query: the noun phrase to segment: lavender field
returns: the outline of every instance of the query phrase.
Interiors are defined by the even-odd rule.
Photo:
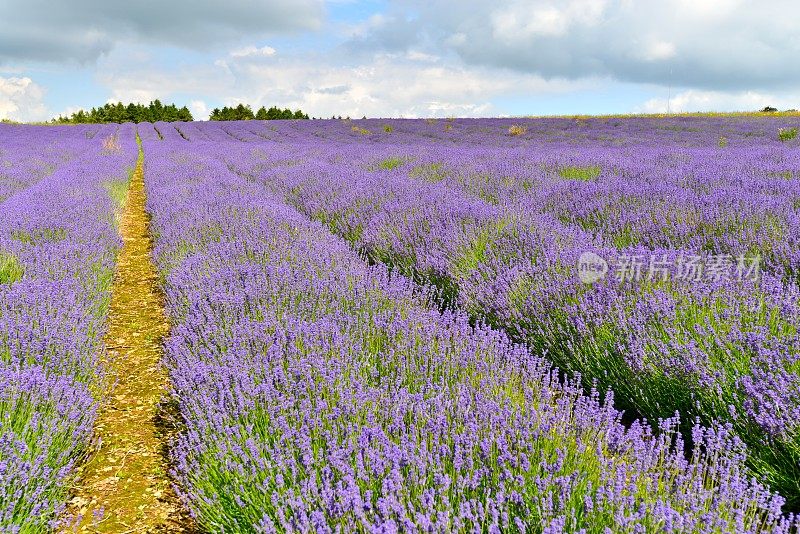
[[[162,351],[171,384],[165,393],[178,433],[165,444],[172,486],[199,530],[210,532],[797,532],[800,507],[800,139],[785,134],[800,124],[797,116],[673,116],[633,118],[249,121],[33,127],[0,124],[0,531],[39,532],[62,527],[78,467],[89,459],[94,423],[105,394],[104,333],[112,277],[119,248],[118,216],[140,141],[155,266],[170,326]]]

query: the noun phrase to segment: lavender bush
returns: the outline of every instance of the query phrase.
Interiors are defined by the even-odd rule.
[[[95,137],[101,129],[98,125],[94,125],[71,129],[40,128],[22,125],[0,124],[0,186],[0,203],[14,193],[34,184],[51,173],[60,165],[74,158],[92,145],[86,141]]]
[[[98,363],[114,261],[120,242],[113,224],[116,206],[109,193],[117,182],[124,182],[136,156],[134,132],[131,127],[24,128],[32,146],[45,139],[53,154],[69,155],[69,162],[60,162],[47,177],[27,175],[30,186],[20,188],[0,205],[0,251],[19,268],[15,276],[0,277],[0,529],[4,532],[42,532],[54,527],[65,504],[76,463],[81,460],[90,440],[97,401],[92,394],[103,375]],[[25,146],[24,138],[0,137],[2,153],[19,161],[30,161],[31,154],[14,152],[16,146]],[[117,136],[120,149],[109,154],[103,147],[102,140]]]
[[[524,149],[506,147],[508,140],[498,135],[477,147],[460,143],[471,137],[453,135],[453,145],[409,141],[392,144],[359,142],[343,133],[328,145],[281,147],[279,154],[244,151],[229,160],[234,170],[284,196],[304,213],[323,222],[372,259],[425,283],[437,284],[444,300],[502,329],[547,356],[562,369],[580,373],[588,385],[615,389],[619,405],[653,421],[680,412],[685,420],[724,421],[750,446],[748,462],[755,474],[788,497],[793,508],[800,505],[800,379],[797,372],[800,353],[798,291],[800,163],[796,149],[784,147],[765,133],[754,142],[748,132],[737,137],[734,130],[749,123],[722,121],[700,146],[646,145],[591,144],[581,152],[575,141],[537,140]],[[582,253],[592,251],[618,266],[625,257],[655,258],[671,265],[663,278],[608,278],[588,287],[577,278],[577,264]],[[680,260],[701,255],[706,263],[726,257],[731,263],[726,276],[678,278]],[[668,121],[633,121],[621,135],[653,136],[652,130],[677,128]],[[737,256],[746,263],[761,258],[759,278],[733,277]],[[724,130],[731,142],[722,150],[714,140]],[[418,137],[431,126],[418,121]],[[693,123],[709,129],[710,120]],[[490,126],[490,120],[472,124]]]
[[[167,360],[184,429],[173,452],[182,498],[201,526],[210,531],[395,531],[512,530],[557,532],[652,531],[787,531],[792,520],[780,514],[783,501],[749,478],[743,467],[743,444],[725,428],[693,427],[690,461],[675,417],[661,420],[655,435],[646,423],[623,425],[609,398],[602,404],[596,393],[584,394],[577,380],[563,383],[545,360],[486,325],[471,326],[464,313],[432,309],[432,293],[380,264],[370,267],[344,242],[282,202],[281,198],[231,171],[254,155],[282,174],[309,161],[287,159],[286,146],[263,143],[267,133],[237,151],[238,142],[205,142],[195,133],[182,140],[145,142],[148,159],[146,179],[156,241],[155,258],[163,277],[173,330],[167,343]],[[231,137],[248,138],[248,125],[232,125]],[[201,125],[206,138],[219,138],[221,127]],[[286,123],[286,136],[303,135]]]

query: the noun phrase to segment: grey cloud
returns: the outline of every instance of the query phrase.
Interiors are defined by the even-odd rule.
[[[226,42],[233,42],[245,37],[256,37],[280,33],[313,29],[321,24],[323,13],[323,0],[229,0],[225,1],[177,0],[162,1],[150,0],[129,1],[103,0],[46,1],[42,0],[0,0],[0,62],[10,60],[91,61],[110,51],[116,42],[123,40],[134,40],[201,50]]]
[[[381,26],[349,44],[363,49],[406,50],[423,48],[435,54],[454,53],[469,64],[508,69],[554,78],[607,77],[621,81],[727,90],[758,88],[784,88],[800,82],[800,3],[784,0],[667,0],[656,2],[633,0],[569,0],[565,1],[527,0],[504,1],[448,0],[429,2],[412,0],[396,2]],[[405,13],[416,13],[411,32]]]

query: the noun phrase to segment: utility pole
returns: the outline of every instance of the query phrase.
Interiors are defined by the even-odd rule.
[[[668,83],[668,88],[667,109],[667,114],[670,114],[671,89],[672,79],[672,68],[670,68],[670,71]]]

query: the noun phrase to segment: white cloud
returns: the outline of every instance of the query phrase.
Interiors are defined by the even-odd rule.
[[[712,17],[730,14],[738,9],[745,8],[747,3],[743,0],[675,0],[675,5],[680,11],[698,17]]]
[[[669,101],[669,109],[673,112],[735,111],[753,111],[769,106],[785,109],[796,108],[798,104],[796,97],[792,99],[792,95],[783,94],[765,93],[753,91],[733,92],[692,90],[685,90],[672,95]],[[636,108],[636,112],[653,113],[663,113],[667,111],[667,94],[662,98],[654,98],[648,100]]]
[[[406,58],[410,60],[415,61],[433,63],[437,62],[440,58],[437,56],[414,50],[410,50],[406,55]]]
[[[666,85],[680,88],[671,101],[671,110],[754,109],[768,105],[784,108],[800,106],[789,92],[800,85],[800,4],[786,0],[667,0],[652,2],[638,0],[395,0],[362,10],[362,21],[344,23],[334,16],[324,27],[325,34],[300,33],[297,41],[276,40],[275,31],[301,32],[321,26],[325,12],[323,0],[231,0],[223,4],[204,1],[175,0],[156,21],[150,15],[156,0],[146,0],[122,7],[97,0],[74,0],[79,4],[45,9],[44,0],[5,0],[13,14],[0,20],[0,75],[9,80],[24,80],[31,67],[20,58],[97,60],[94,79],[107,90],[111,101],[148,102],[153,99],[189,105],[197,118],[206,118],[210,107],[240,103],[297,108],[316,116],[344,115],[357,116],[484,116],[520,108],[540,95],[576,93],[577,111],[596,110],[611,99],[596,96],[610,88],[621,92],[613,105],[633,110],[635,104],[618,103],[625,95],[653,91],[664,96],[639,103],[637,111],[666,111]],[[31,116],[45,113],[35,87],[22,90],[28,103],[21,104],[0,93],[0,113]],[[179,29],[167,23],[186,10]],[[199,51],[189,54],[172,49],[170,44]],[[3,71],[3,59],[21,63],[25,69],[7,63]],[[265,43],[281,43],[279,52]]]
[[[225,66],[234,78],[233,88],[237,90],[236,99],[251,103],[254,107],[277,104],[283,107],[300,108],[311,115],[327,117],[332,115],[381,117],[446,116],[485,116],[498,112],[490,102],[499,95],[543,93],[556,93],[571,90],[580,84],[560,80],[546,81],[538,77],[510,72],[499,75],[481,68],[455,66],[420,60],[415,56],[385,54],[376,56],[358,66],[332,65],[324,59],[312,60],[297,58],[286,58],[275,64],[266,65],[232,61]]]
[[[269,62],[253,61],[250,56],[234,56],[230,54],[210,66],[185,67],[179,73],[141,68],[133,69],[120,64],[99,79],[109,88],[115,99],[147,101],[156,96],[165,101],[172,101],[172,95],[198,95],[189,107],[196,119],[205,118],[213,102],[231,105],[246,103],[256,109],[262,105],[299,108],[313,116],[322,117],[338,116],[401,117],[488,116],[500,112],[491,102],[499,96],[559,93],[583,87],[592,82],[546,81],[540,77],[512,72],[498,73],[482,67],[458,66],[423,54],[376,54],[354,65],[338,62],[334,54],[316,55],[272,56]]]
[[[669,59],[675,57],[676,53],[676,47],[673,43],[665,41],[654,41],[649,43],[645,46],[642,54],[642,58],[647,61],[660,61]]]
[[[276,51],[275,49],[269,46],[260,47],[260,48],[253,46],[247,46],[230,52],[230,56],[234,58],[257,57],[269,57],[275,55]]]
[[[606,0],[572,0],[554,5],[548,2],[515,1],[510,5],[502,5],[491,11],[490,16],[493,36],[497,39],[508,42],[519,42],[538,37],[561,37],[580,26],[592,26],[597,24],[606,7]]]
[[[428,2],[408,0],[408,11],[416,14],[412,28],[407,28],[407,13],[400,8],[383,17],[380,26],[354,39],[354,45],[368,51],[382,50],[398,53],[410,50],[418,50],[444,57],[454,53],[466,63],[491,68],[507,68],[551,78],[563,77],[572,79],[606,77],[623,82],[666,85],[670,83],[709,90],[768,90],[800,84],[800,3],[788,0],[596,0],[443,0]]]
[[[120,87],[113,89],[111,97],[107,99],[107,103],[118,103],[116,102],[146,104],[160,97],[162,93],[157,86],[151,86],[147,87]]]
[[[466,44],[467,40],[467,35],[462,32],[457,32],[450,35],[444,40],[444,44],[448,46],[457,48]]]
[[[193,116],[194,120],[199,121],[208,119],[210,113],[207,105],[204,101],[200,100],[192,100],[189,104],[189,109]]]
[[[105,66],[104,70],[97,75],[97,81],[110,92],[110,101],[134,102],[145,104],[157,98],[165,102],[182,104],[174,99],[176,95],[193,95],[191,99],[200,100],[224,93],[231,85],[233,80],[230,73],[216,65],[185,65],[177,68],[163,69],[150,65],[130,64],[123,60]]]
[[[56,115],[59,116],[68,117],[76,113],[81,110],[85,111],[87,110],[79,106],[68,106],[65,108],[59,113]]]
[[[0,119],[7,119],[25,122],[46,120],[50,118],[46,107],[43,102],[44,89],[27,77],[0,77]]]

